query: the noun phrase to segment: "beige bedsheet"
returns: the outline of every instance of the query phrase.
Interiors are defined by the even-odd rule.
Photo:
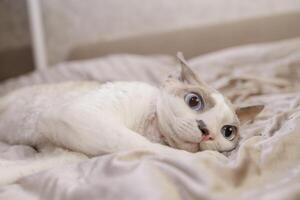
[[[70,157],[70,161],[83,160],[79,162],[68,164],[58,163],[58,167],[51,169],[22,178],[13,184],[0,186],[0,199],[147,199],[151,200],[158,199],[255,199],[300,199],[300,38],[270,44],[254,45],[226,50],[196,58],[189,61],[202,77],[219,89],[236,104],[260,103],[265,104],[266,108],[256,120],[242,127],[241,132],[243,136],[240,147],[227,156],[217,152],[205,151],[194,154],[189,154],[176,150],[170,155],[160,155],[149,152],[123,152],[87,159],[83,157],[74,159]],[[161,80],[162,76],[174,67],[174,59],[166,56],[145,57],[128,55],[118,55],[79,63],[63,64],[49,73],[42,72],[6,82],[0,86],[0,94],[4,94],[13,88],[17,88],[24,84],[61,81],[65,79],[71,80],[94,79],[102,81],[119,79],[126,80],[136,79],[156,83]],[[27,160],[38,155],[32,147],[0,144],[0,163],[9,160],[13,162],[20,159]],[[55,150],[43,154],[43,159],[48,156],[59,156],[61,151]],[[5,164],[1,164],[0,170],[5,171]],[[17,166],[8,165],[12,168]]]

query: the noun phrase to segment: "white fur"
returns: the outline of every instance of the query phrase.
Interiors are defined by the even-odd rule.
[[[109,83],[102,86],[95,83],[70,83],[55,85],[33,87],[20,90],[9,95],[2,102],[2,107],[5,107],[0,116],[0,140],[13,144],[19,143],[38,146],[46,143],[50,143],[90,155],[94,155],[128,149],[145,147],[149,144],[148,140],[137,133],[139,131],[144,131],[142,127],[148,116],[155,111],[155,102],[159,89],[143,83],[133,83],[120,82],[118,83]]]
[[[190,151],[198,151],[202,136],[196,124],[196,119],[203,119],[212,133],[217,140],[222,126],[238,121],[235,115],[222,95],[216,92],[211,95],[215,102],[215,106],[204,113],[195,113],[189,108],[181,97],[173,95],[163,89],[159,89],[144,83],[134,82],[117,82],[103,85],[96,83],[68,83],[52,85],[37,86],[16,91],[1,100],[0,129],[0,140],[13,144],[25,144],[39,146],[48,143],[63,147],[90,155],[96,155],[129,149],[151,147],[149,140],[159,143],[166,143],[171,146]],[[235,146],[235,143],[220,139],[218,148],[211,148],[217,150],[228,150]]]
[[[238,140],[238,135],[232,142],[225,139],[221,133],[221,128],[225,125],[232,125],[239,126],[239,122],[229,102],[221,94],[214,90],[211,91],[211,96],[215,103],[213,107],[204,112],[194,112],[185,103],[182,96],[171,96],[167,91],[162,91],[158,100],[158,107],[157,111],[158,113],[159,127],[166,138],[168,144],[173,147],[193,152],[196,152],[200,150],[209,150],[228,151],[233,149],[236,145]],[[201,142],[203,136],[199,130],[196,123],[196,119],[200,119],[204,121],[214,140],[210,141]]]
[[[236,145],[238,138],[238,136],[233,142],[225,139],[220,132],[222,126],[229,124],[239,127],[239,121],[236,115],[228,102],[225,98],[224,96],[217,92],[213,92],[211,96],[214,100],[216,104],[213,108],[208,111],[207,112],[205,116],[205,121],[210,131],[212,136],[215,139],[212,141],[208,141],[205,143],[200,144],[200,148],[203,150],[208,149],[212,149],[222,151],[228,151],[233,149]]]

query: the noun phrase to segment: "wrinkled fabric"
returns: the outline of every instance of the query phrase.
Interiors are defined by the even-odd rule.
[[[175,149],[168,155],[162,155],[152,152],[132,151],[115,153],[97,157],[90,159],[84,158],[74,163],[64,164],[52,169],[48,169],[20,179],[11,185],[5,185],[0,188],[0,199],[73,199],[152,199],[196,199],[229,199],[269,199],[273,200],[290,199],[300,199],[300,38],[284,41],[229,49],[195,58],[189,61],[201,77],[217,88],[237,105],[256,104],[265,104],[265,109],[255,120],[241,127],[242,139],[238,148],[229,154],[223,154],[211,151],[206,151],[195,153],[185,153]],[[137,77],[141,74],[146,74],[151,70],[155,71],[173,69],[174,64],[171,57],[165,57],[164,61],[157,57],[150,57],[122,55],[97,60],[82,62],[82,74],[87,74],[92,71],[105,79],[106,74],[102,73],[100,64],[97,68],[85,68],[84,65],[92,66],[93,61],[106,63],[109,58],[120,64],[124,59],[131,60],[130,64],[123,63],[130,69],[143,61],[145,67],[148,61],[156,66],[135,68]],[[30,159],[37,153],[31,147],[19,145],[12,146],[0,142],[0,159],[13,161],[20,159]],[[84,79],[77,73],[72,72],[72,65],[81,65],[79,61],[78,63],[64,64],[52,70],[58,70],[54,74],[62,70],[69,70],[68,74],[73,74],[73,80]],[[9,90],[8,84],[14,88],[21,87],[20,78],[3,84],[0,88],[2,94]],[[126,72],[125,68],[119,73],[115,67],[113,72],[105,72],[109,74],[114,73],[116,78],[124,76]],[[40,75],[30,75],[22,78],[28,85],[37,83],[30,79]],[[151,80],[162,80],[162,74],[157,72]],[[144,80],[150,82],[148,78]]]

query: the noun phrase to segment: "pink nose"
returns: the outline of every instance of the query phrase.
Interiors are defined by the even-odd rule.
[[[210,135],[203,135],[202,138],[201,142],[202,141],[214,140],[213,139]]]

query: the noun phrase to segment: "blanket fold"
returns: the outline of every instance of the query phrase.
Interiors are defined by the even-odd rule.
[[[270,199],[275,200],[286,199],[300,199],[300,38],[289,40],[265,44],[259,44],[229,49],[195,58],[190,61],[201,77],[217,88],[232,100],[234,104],[265,104],[265,109],[255,120],[241,127],[242,139],[239,146],[233,152],[226,154],[210,151],[199,152],[194,154],[187,153],[174,149],[170,155],[160,155],[154,152],[136,151],[121,152],[97,157],[89,159],[83,155],[77,154],[59,149],[53,149],[38,153],[29,146],[16,146],[0,143],[0,184],[0,199],[59,199],[63,200],[72,199],[147,199],[151,200],[158,199],[229,199]],[[107,57],[83,62],[62,64],[53,68],[48,78],[42,76],[37,73],[3,83],[0,87],[0,93],[4,94],[13,88],[21,87],[22,80],[28,85],[44,82],[56,82],[55,74],[67,69],[68,80],[96,80],[101,81],[123,79],[121,80],[143,79],[148,82],[159,82],[170,71],[174,68],[174,58],[166,56],[157,56],[115,55]],[[5,184],[3,180],[6,174],[12,173],[12,175],[28,165],[27,161],[33,158],[39,158],[41,163],[49,158],[67,154],[71,160],[61,162],[56,168],[48,169],[41,167],[41,172],[26,176],[9,185]],[[114,68],[107,67],[109,63],[114,63]],[[125,70],[136,71],[130,74]],[[116,70],[122,65],[122,70]]]

